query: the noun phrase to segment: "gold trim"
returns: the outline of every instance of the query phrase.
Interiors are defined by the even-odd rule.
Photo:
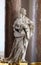
[[[0,62],[0,65],[28,65],[28,63],[24,62],[12,63],[8,63]]]
[[[28,63],[26,62],[22,62],[14,63],[12,64],[13,63],[8,64],[10,63],[5,63],[0,61],[0,65],[28,65]],[[31,63],[29,64],[31,65],[41,65],[41,62],[33,62]]]
[[[0,63],[0,65],[10,65],[7,63]]]
[[[31,65],[41,65],[41,62],[33,62],[31,63],[29,64]]]

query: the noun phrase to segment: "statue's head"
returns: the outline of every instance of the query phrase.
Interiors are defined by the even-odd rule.
[[[26,9],[24,8],[20,8],[20,10],[17,15],[18,18],[22,18],[21,17],[26,15],[27,13],[26,14]]]
[[[21,7],[20,12],[22,15],[26,15],[26,9],[24,8],[22,8]]]

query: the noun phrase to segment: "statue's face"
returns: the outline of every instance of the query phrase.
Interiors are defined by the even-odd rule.
[[[25,16],[27,13],[26,14],[26,9],[22,8],[21,7],[20,13]]]

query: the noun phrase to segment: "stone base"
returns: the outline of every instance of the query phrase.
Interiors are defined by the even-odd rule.
[[[10,65],[7,63],[0,63],[0,65]]]
[[[14,63],[8,63],[0,62],[0,65],[27,65],[29,64],[24,62]],[[41,62],[32,62],[34,63],[30,63],[30,65],[41,65]]]
[[[19,65],[28,65],[28,63],[19,63]]]
[[[28,63],[21,63],[23,62],[15,63],[8,63],[0,62],[0,65],[28,65]]]

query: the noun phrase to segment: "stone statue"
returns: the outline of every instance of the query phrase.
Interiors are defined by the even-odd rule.
[[[23,8],[22,7],[18,15],[18,16],[13,25],[13,29],[14,33],[13,31],[15,39],[13,44],[11,52],[9,57],[7,58],[8,62],[18,62],[19,60],[23,62],[27,61],[25,59],[25,58],[28,45],[28,43],[30,39],[33,34],[34,30],[34,24],[30,19],[26,17],[26,10]]]

